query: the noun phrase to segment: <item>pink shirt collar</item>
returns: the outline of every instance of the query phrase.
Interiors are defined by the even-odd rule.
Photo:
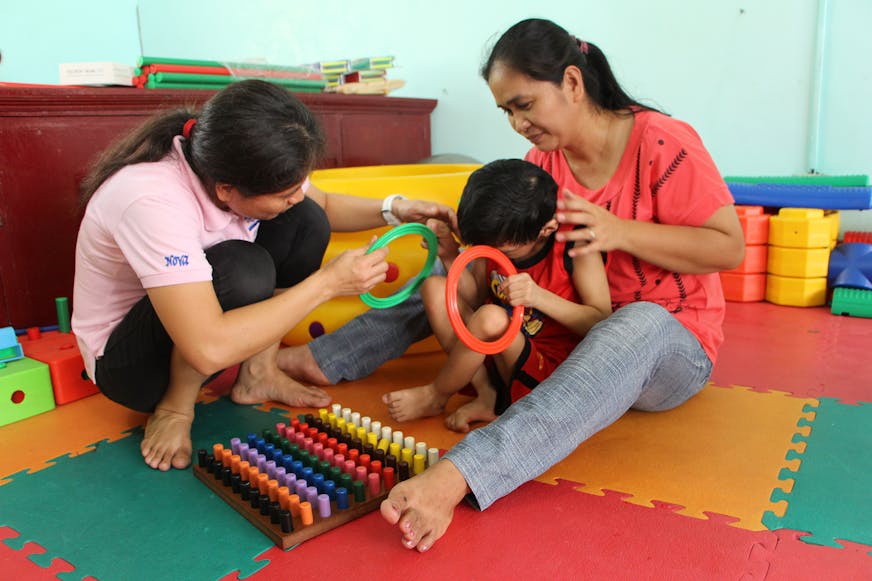
[[[223,210],[217,206],[208,193],[200,180],[188,163],[182,150],[182,136],[176,136],[173,141],[173,154],[178,164],[179,170],[186,180],[186,185],[192,192],[202,212],[205,231],[213,232],[221,231],[227,228],[232,221],[243,221],[249,225],[257,220],[240,216],[232,211]]]

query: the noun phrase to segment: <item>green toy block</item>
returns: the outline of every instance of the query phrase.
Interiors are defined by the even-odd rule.
[[[49,369],[47,364],[25,357],[16,361],[8,362],[0,365],[0,427],[54,409],[55,405]]]
[[[843,187],[861,187],[869,185],[869,175],[825,175],[815,174],[813,175],[785,176],[727,176],[723,178],[727,182],[747,183],[760,184],[764,183],[792,185],[828,186]]]
[[[843,287],[834,288],[831,309],[832,314],[837,315],[844,315],[867,318],[872,318],[872,290]]]

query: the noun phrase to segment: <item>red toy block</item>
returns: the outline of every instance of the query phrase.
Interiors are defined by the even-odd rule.
[[[95,394],[98,390],[95,384],[88,379],[85,370],[83,360],[78,349],[75,334],[56,331],[41,332],[35,328],[29,328],[26,336],[20,336],[19,341],[26,356],[44,363],[48,365],[56,404],[61,405]]]
[[[746,245],[768,244],[769,236],[769,224],[770,216],[765,214],[762,206],[749,206],[737,205],[736,209],[744,234]]]
[[[765,299],[766,279],[766,273],[753,273],[745,274],[726,272],[721,272],[720,275],[725,298],[728,301],[746,302],[761,301]]]
[[[843,238],[843,243],[863,243],[872,244],[872,232],[850,231],[846,231]]]
[[[725,272],[736,274],[748,274],[767,273],[767,267],[769,246],[766,244],[756,244],[754,245],[746,245],[745,252],[745,257],[741,264],[734,269]]]

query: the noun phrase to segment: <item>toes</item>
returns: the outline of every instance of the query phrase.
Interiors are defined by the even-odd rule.
[[[173,468],[180,469],[185,469],[190,465],[191,461],[190,456],[191,456],[190,452],[183,451],[177,453],[173,456],[171,464]]]
[[[383,517],[389,524],[394,525],[399,521],[401,514],[399,507],[393,503],[390,499],[385,499],[380,506],[380,511]]]
[[[422,537],[420,541],[418,542],[416,547],[419,552],[425,552],[431,548],[435,542],[441,535],[436,534],[435,532],[431,531]]]

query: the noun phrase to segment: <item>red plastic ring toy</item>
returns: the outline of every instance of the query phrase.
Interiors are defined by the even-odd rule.
[[[477,352],[490,355],[502,352],[510,345],[521,328],[524,310],[524,306],[520,305],[514,307],[510,324],[503,336],[494,341],[488,342],[483,341],[472,335],[467,328],[460,314],[457,301],[459,279],[467,264],[478,258],[490,258],[505,270],[508,275],[515,275],[517,271],[510,259],[497,249],[493,247],[482,245],[477,245],[469,248],[460,254],[451,267],[448,273],[446,288],[446,300],[448,316],[452,326],[459,339],[468,347]]]

